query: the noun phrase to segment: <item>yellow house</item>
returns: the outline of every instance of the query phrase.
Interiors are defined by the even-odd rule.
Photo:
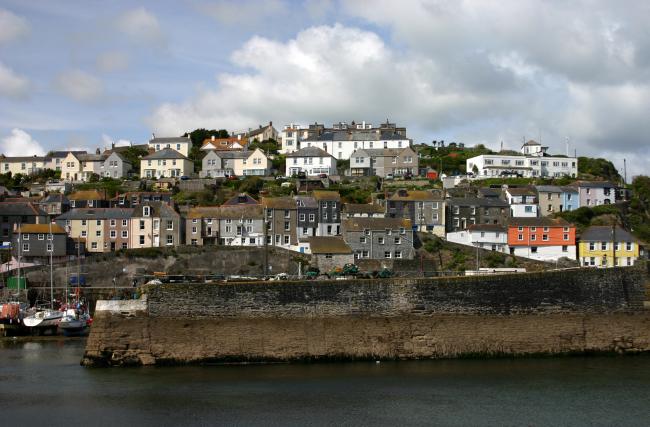
[[[579,259],[582,266],[589,267],[597,267],[632,266],[639,259],[640,251],[638,240],[625,230],[619,227],[605,226],[593,226],[586,229],[581,235],[579,245]]]
[[[17,174],[28,175],[37,173],[43,170],[45,166],[45,158],[37,156],[17,157],[5,157],[4,155],[0,155],[0,173],[5,174],[11,172],[13,176]]]
[[[194,163],[182,154],[171,148],[165,148],[142,158],[140,168],[140,178],[177,178],[183,176],[190,176],[193,172]]]

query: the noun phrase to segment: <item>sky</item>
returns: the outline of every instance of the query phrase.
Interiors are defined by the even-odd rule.
[[[277,130],[290,123],[382,122],[387,119],[405,127],[416,144],[437,140],[518,149],[524,139],[540,140],[553,153],[569,153],[611,159],[620,170],[626,158],[628,177],[647,172],[650,147],[650,1],[485,0],[303,0],[227,0],[129,1],[0,0],[0,153],[7,155],[43,154],[51,149],[97,149],[116,143],[145,143],[154,132],[159,136],[176,136],[197,128],[243,130],[273,121]]]

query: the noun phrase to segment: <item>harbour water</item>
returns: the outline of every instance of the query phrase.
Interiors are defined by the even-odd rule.
[[[0,340],[0,416],[2,425],[164,426],[169,425],[355,425],[438,425],[453,426],[496,425],[555,426],[559,425],[650,426],[650,357],[568,357],[564,358],[333,363],[317,364],[178,367],[113,369],[90,369],[79,366],[85,342],[81,339],[5,340]]]

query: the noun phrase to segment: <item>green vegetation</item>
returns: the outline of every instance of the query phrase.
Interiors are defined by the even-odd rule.
[[[585,179],[597,179],[599,178],[610,181],[613,183],[619,183],[623,179],[611,161],[600,158],[578,157],[578,169],[580,178]]]
[[[134,173],[140,173],[140,159],[148,154],[148,151],[143,148],[131,146],[119,153],[132,165]]]
[[[91,182],[76,185],[74,190],[94,190],[105,191],[107,196],[111,198],[124,191],[122,187],[122,182],[123,181],[106,177],[100,179],[97,175],[97,178],[90,181]]]
[[[280,145],[276,140],[272,139],[266,140],[261,142],[255,139],[249,144],[249,150],[254,150],[260,148],[267,156],[271,154],[278,154],[278,150],[280,149]]]
[[[227,130],[223,129],[219,130],[211,129],[213,130],[207,130],[202,128],[189,132],[189,136],[192,143],[188,158],[193,161],[195,170],[201,170],[201,161],[205,153],[201,149],[204,140],[215,136],[215,138],[226,138],[230,136]],[[188,133],[185,133],[181,136],[187,137]]]
[[[421,168],[429,167],[447,175],[466,174],[466,159],[484,154],[493,154],[493,152],[481,144],[475,147],[465,148],[460,148],[452,145],[437,149],[431,146],[422,144],[415,147],[420,156],[419,163]]]
[[[650,177],[646,176],[636,176],[631,186],[632,192],[632,198],[629,204],[628,211],[626,217],[630,228],[637,237],[646,242],[650,242]]]

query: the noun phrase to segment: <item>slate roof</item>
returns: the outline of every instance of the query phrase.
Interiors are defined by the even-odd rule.
[[[533,140],[530,140],[523,144],[523,146],[540,146],[542,145],[538,142]]]
[[[161,217],[163,218],[176,217],[180,215],[166,203],[162,202],[147,202],[132,209],[132,217],[137,218],[145,217],[143,216],[144,207],[149,207],[151,210],[149,217]]]
[[[41,162],[45,161],[45,157],[43,156],[23,156],[9,157],[3,156],[0,160],[4,161],[5,162],[35,162],[33,161]]]
[[[352,250],[345,242],[342,237],[319,236],[317,237],[310,237],[308,240],[312,254],[351,254]]]
[[[76,155],[87,154],[87,152],[86,151],[76,150],[78,151],[72,150],[74,151],[53,151],[49,153],[45,156],[46,160],[48,158],[64,158],[70,153],[71,153],[76,156]]]
[[[151,144],[157,144],[178,143],[191,143],[191,139],[187,137],[155,137],[148,142]]]
[[[103,219],[126,219],[131,218],[134,210],[133,208],[76,208],[78,209],[73,209],[57,217],[56,216],[56,221],[65,220],[79,220],[88,219],[92,220]]]
[[[217,156],[222,159],[246,159],[252,155],[255,151],[243,150],[231,150],[227,151],[213,150],[209,150]]]
[[[313,209],[318,208],[318,203],[314,197],[308,196],[295,196],[296,204],[297,205],[299,209],[306,209],[310,208]],[[303,206],[298,205],[298,201],[302,201]]]
[[[408,150],[414,152],[410,147],[404,147],[402,148],[389,148],[367,149],[359,149],[355,151],[352,155],[354,156],[357,152],[363,152],[367,154],[371,157],[395,157],[400,155],[404,150]]]
[[[286,157],[333,157],[328,153],[320,148],[316,147],[304,147],[299,150],[293,152],[286,155]]]
[[[517,217],[508,219],[508,226],[520,226],[543,227],[572,227],[574,226],[562,218],[554,218],[544,217],[536,218]]]
[[[30,202],[6,202],[0,202],[0,215],[5,216],[44,216],[47,214]]]
[[[493,224],[471,224],[473,225],[469,225],[468,230],[473,231],[487,231],[502,232],[506,232],[506,227],[501,225]]]
[[[539,186],[535,186],[535,187],[538,192],[549,193],[560,193],[564,192],[564,191],[563,187],[550,185],[537,185]]]
[[[267,129],[272,127],[272,124],[267,124],[269,125],[262,126],[257,129],[253,130],[252,130],[249,132],[248,133],[249,136],[252,136],[260,134],[266,131]]]
[[[409,139],[397,133],[386,131],[377,131],[376,129],[368,130],[361,130],[354,129],[350,130],[341,130],[324,132],[320,135],[316,136],[312,136],[304,140],[309,142],[320,141],[367,141],[400,140],[406,140]]]
[[[81,154],[78,154],[74,156],[80,161],[87,162],[97,162],[101,161],[103,162],[109,156],[102,154],[94,154],[85,153]]]
[[[343,205],[343,210],[348,213],[369,213],[367,214],[376,213],[384,213],[385,209],[381,206],[377,204],[361,204],[347,203]]]
[[[591,226],[583,231],[580,237],[580,241],[612,241],[614,237],[617,242],[637,242],[638,240],[630,233],[622,228],[617,226],[613,235],[611,226]]]
[[[216,218],[227,219],[263,219],[263,209],[261,205],[241,205],[239,206],[222,206],[218,208],[217,214]]]
[[[500,199],[490,198],[464,197],[466,198],[454,198],[448,199],[447,204],[451,206],[466,206],[489,207],[509,207],[509,204],[505,201]]]
[[[69,199],[64,195],[60,193],[53,193],[44,197],[39,203],[56,203],[69,204]]]
[[[216,206],[197,206],[199,207],[194,207],[189,210],[186,217],[190,219],[209,218],[218,218],[220,207]]]
[[[395,230],[402,228],[410,230],[412,225],[411,220],[400,218],[358,218],[351,218],[342,220],[342,228],[344,231],[362,231],[366,229],[371,230],[384,230],[388,229]]]
[[[143,157],[143,160],[171,159],[181,159],[188,160],[188,158],[177,151],[171,148],[165,148]]]
[[[259,202],[248,194],[244,193],[243,194],[239,194],[229,199],[222,204],[222,206],[232,206],[253,205],[259,205]]]
[[[581,188],[613,188],[616,186],[610,182],[606,181],[579,181],[577,182],[572,185],[576,185]]]
[[[509,188],[506,190],[510,195],[515,196],[535,196],[537,195],[534,189],[533,189],[529,187],[517,187],[513,188]]]

